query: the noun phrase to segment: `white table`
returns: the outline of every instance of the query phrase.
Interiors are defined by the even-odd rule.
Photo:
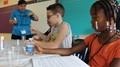
[[[23,55],[25,56],[21,55],[20,54],[21,58],[18,58],[20,59],[9,61],[11,60],[3,60],[7,57],[0,57],[0,67],[33,67],[32,61],[33,57],[35,59],[36,58],[40,58],[38,59],[43,58],[54,57],[52,56],[56,57],[60,55],[55,55],[49,54],[51,55],[46,54],[48,55],[42,54],[44,55],[39,55],[27,56]],[[1,59],[2,59],[2,60],[1,61]]]
[[[6,50],[8,49],[10,45],[16,45],[16,41],[5,41],[5,49],[2,51],[0,51],[0,67],[70,67],[71,66],[71,67],[75,66],[76,67],[89,67],[89,66],[85,64],[85,63],[75,56],[67,56],[61,57],[60,55],[54,54],[40,54],[42,55],[39,54],[35,55],[37,54],[30,56],[26,55],[23,53],[17,54],[17,56],[16,54],[17,58],[13,60],[9,60],[9,57],[7,53],[5,52],[9,52]],[[34,64],[39,61],[40,61],[40,63]],[[39,64],[41,65],[43,66],[39,66]],[[68,65],[70,64],[73,63],[71,64],[73,65]],[[22,44],[21,46],[23,46]],[[70,63],[68,64],[66,63]],[[35,66],[36,65],[38,66]]]
[[[13,67],[33,67],[32,64],[32,63],[31,59],[34,58],[42,58],[55,56],[59,56],[61,55],[53,54],[41,54],[43,55],[36,54],[38,55],[35,54],[31,56],[25,54],[23,47],[24,49],[25,47],[25,43],[22,42],[24,41],[20,41],[20,45],[19,48],[20,46],[19,50],[20,48],[20,53],[19,54],[17,53],[16,52],[14,56],[10,55],[9,52],[10,54],[10,46],[12,46],[16,47],[17,45],[17,41],[15,40],[11,40],[9,41],[4,41],[4,50],[0,50],[0,67],[9,67],[7,66],[11,67],[15,66]],[[14,60],[11,60],[11,56],[12,56],[12,59]]]

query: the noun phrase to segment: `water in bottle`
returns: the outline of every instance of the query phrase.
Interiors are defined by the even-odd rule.
[[[29,55],[33,55],[34,54],[34,50],[33,39],[31,38],[29,38],[29,42],[26,46],[26,54]]]

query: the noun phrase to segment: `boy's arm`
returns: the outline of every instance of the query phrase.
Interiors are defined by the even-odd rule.
[[[33,18],[34,21],[38,21],[39,20],[37,15],[36,14],[35,15],[32,11],[28,13],[28,17],[29,15],[32,19]]]
[[[39,31],[37,34],[41,39],[45,41],[49,41],[50,37],[50,33],[47,35],[45,35]]]
[[[40,42],[36,44],[38,44],[42,47],[45,48],[58,48],[61,44],[66,36],[69,32],[69,28],[67,24],[63,24],[61,28],[54,41],[48,42]],[[72,37],[72,36],[71,35],[71,37]]]
[[[31,29],[32,34],[37,35],[43,40],[45,41],[49,41],[50,36],[50,32],[48,35],[45,35],[38,30],[36,30],[32,28]]]
[[[12,25],[17,23],[17,20],[13,19],[9,19],[9,23],[12,24]]]
[[[15,17],[15,13],[13,11],[10,17],[9,21],[10,25],[11,23],[12,25],[17,23],[17,19]]]
[[[34,21],[38,21],[39,20],[37,15],[35,13],[34,15],[33,13]]]

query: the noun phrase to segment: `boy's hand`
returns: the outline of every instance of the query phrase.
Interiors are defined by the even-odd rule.
[[[17,22],[17,20],[12,20],[13,24],[16,24]]]
[[[33,16],[35,14],[33,12],[29,12],[28,15],[29,16]]]
[[[41,34],[39,33],[41,32],[37,29],[35,29],[31,28],[31,30],[32,34],[37,35]]]
[[[17,23],[17,19],[15,18],[12,20],[13,24],[16,24]]]
[[[36,30],[32,28],[31,29],[32,34],[38,35],[37,34],[37,30]]]

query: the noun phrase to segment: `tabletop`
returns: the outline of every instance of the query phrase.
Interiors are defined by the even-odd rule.
[[[90,67],[81,60],[77,57],[75,56],[70,55],[72,56],[61,56],[57,54],[36,54],[29,56],[31,55],[26,55],[25,52],[24,47],[25,49],[25,45],[23,41],[20,41],[19,43],[20,51],[18,54],[16,51],[14,55],[11,55],[10,50],[10,46],[16,46],[14,47],[18,46],[17,43],[17,41],[15,40],[12,40],[8,41],[4,41],[4,50],[0,50],[0,67],[74,67],[72,66],[77,67]]]

